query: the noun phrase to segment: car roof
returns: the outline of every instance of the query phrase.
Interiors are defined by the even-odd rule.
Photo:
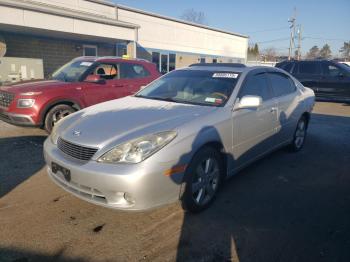
[[[147,60],[143,59],[137,59],[125,58],[117,56],[106,56],[98,57],[86,56],[82,56],[74,59],[74,61],[82,61],[97,62],[114,61],[130,61],[139,62],[152,63]]]
[[[193,70],[212,71],[234,72],[240,73],[247,72],[258,69],[262,69],[268,71],[279,71],[278,69],[274,67],[260,66],[245,66],[245,67],[226,64],[215,63],[213,64],[208,64],[205,66],[199,65],[201,66],[195,65],[190,65],[192,66],[186,68],[180,69],[178,70]]]

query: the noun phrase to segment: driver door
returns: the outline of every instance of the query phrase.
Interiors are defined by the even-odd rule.
[[[271,150],[275,145],[275,135],[278,121],[277,103],[273,96],[271,88],[268,82],[266,74],[262,69],[252,71],[249,75],[248,75],[239,92],[238,99],[248,95],[259,96],[262,98],[262,105],[255,109],[242,109],[234,110],[232,117],[233,142],[232,153],[235,161],[234,168],[237,169],[267,152]]]
[[[87,105],[88,106],[107,101],[112,100],[125,95],[123,91],[124,89],[124,83],[119,83],[119,65],[110,63],[100,63],[90,74],[98,75],[105,81],[101,83],[86,83],[85,81],[83,96],[84,94],[84,99]]]

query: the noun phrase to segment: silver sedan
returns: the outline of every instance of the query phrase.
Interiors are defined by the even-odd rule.
[[[196,65],[183,69],[173,71],[154,81],[135,95],[99,104],[74,113],[58,123],[44,145],[44,151],[49,177],[60,187],[84,200],[107,207],[126,210],[144,210],[180,200],[185,209],[192,212],[199,212],[212,203],[220,185],[227,179],[252,162],[281,147],[287,146],[292,151],[300,151],[304,144],[310,116],[314,103],[314,94],[312,90],[305,87],[289,74],[277,68],[255,67],[240,67],[236,65]]]

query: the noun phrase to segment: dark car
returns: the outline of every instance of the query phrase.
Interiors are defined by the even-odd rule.
[[[314,90],[317,98],[322,99],[344,101],[350,101],[350,67],[336,61],[322,60],[305,60],[301,61],[286,61],[276,64],[276,67],[283,69],[288,72],[298,79],[303,85]]]
[[[0,120],[16,125],[25,126],[35,126],[42,127],[50,132],[57,121],[66,116],[80,109],[99,103],[131,95],[139,91],[141,87],[146,85],[160,76],[154,64],[144,60],[128,60],[115,57],[102,57],[98,58],[86,57],[81,57],[73,60],[54,72],[50,80],[24,82],[0,87]]]

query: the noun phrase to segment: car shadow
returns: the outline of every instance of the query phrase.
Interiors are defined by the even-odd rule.
[[[220,191],[214,203],[206,210],[199,214],[185,213],[177,250],[177,261],[239,261],[243,262],[258,261],[350,261],[350,190],[350,180],[349,176],[350,164],[350,117],[331,116],[318,114],[313,114],[305,147],[299,153],[290,153],[283,149],[277,151],[267,156],[244,169],[227,181]]]
[[[56,262],[80,262],[87,261],[82,258],[74,258],[76,259],[65,258],[63,254],[65,250],[65,248],[58,250],[55,254],[51,255],[41,254],[37,252],[33,252],[20,249],[5,248],[1,247],[0,248],[0,261],[5,262],[29,262],[33,261],[38,262],[45,262],[49,261]]]
[[[43,143],[47,136],[24,136],[22,137],[18,137],[0,138],[0,198],[4,196],[17,186],[40,170],[45,164],[43,156]]]

